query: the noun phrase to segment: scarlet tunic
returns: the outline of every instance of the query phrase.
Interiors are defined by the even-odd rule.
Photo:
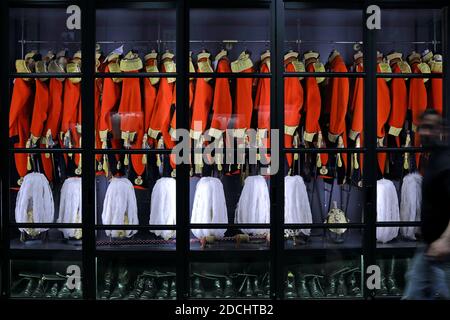
[[[14,145],[15,148],[25,148],[27,139],[29,138],[30,132],[30,117],[32,109],[34,96],[31,83],[20,78],[14,80],[14,85],[11,103],[10,105],[9,128],[9,138],[18,137],[18,141]],[[14,155],[17,171],[20,177],[24,177],[27,173],[27,154],[23,153],[17,153]]]
[[[250,128],[250,126],[253,108],[253,100],[252,96],[253,80],[252,78],[238,78],[236,82],[236,90],[235,107],[236,121],[233,129],[246,129]],[[250,67],[239,72],[241,73],[253,73],[254,71],[253,67]]]
[[[305,77],[305,90],[306,94],[305,105],[306,118],[305,129],[305,136],[310,135],[316,134],[321,131],[319,124],[319,121],[321,113],[321,98],[319,86],[315,77]],[[306,72],[315,72],[314,64],[311,63],[306,66]],[[311,139],[307,139],[311,142],[313,137]]]
[[[150,128],[150,124],[151,120],[154,110],[157,93],[157,89],[156,84],[152,84],[151,80],[147,78],[143,79],[144,91],[144,97],[143,95],[144,103],[144,132],[147,133]],[[146,67],[157,67],[157,58],[151,58],[146,61]]]
[[[345,120],[349,98],[349,79],[343,77],[341,78],[331,78],[329,85],[329,93],[327,101],[327,109],[330,113],[329,139],[334,143],[339,141],[337,137],[342,137],[343,147],[347,147],[346,136],[346,127]],[[344,61],[340,55],[337,55],[330,63],[330,72],[346,72],[348,71]],[[344,152],[342,155],[345,169],[347,166],[347,156]]]
[[[217,78],[215,81],[214,95],[213,100],[213,114],[211,124],[211,128],[223,131],[227,129],[229,121],[231,116],[232,110],[232,99],[231,97],[229,80],[226,78]],[[222,57],[218,62],[216,73],[231,73],[230,63],[227,57]]]
[[[300,113],[303,106],[303,89],[301,85],[300,81],[298,77],[286,77],[285,80],[285,87],[284,91],[285,99],[285,106],[284,110],[285,120],[285,131],[284,140],[286,148],[293,148],[293,137],[295,129],[299,126],[301,114]],[[285,72],[296,72],[295,68],[292,62],[285,62]],[[286,156],[289,168],[291,168],[293,161],[293,154],[288,153]]]
[[[198,78],[196,82],[195,89],[193,104],[192,116],[191,125],[191,134],[193,133],[196,139],[201,134],[205,131],[212,102],[213,98],[213,89],[210,83],[207,79],[202,78]],[[199,59],[199,63],[209,63],[209,59],[203,58]],[[199,67],[198,72],[203,72]]]
[[[404,78],[393,78],[391,81],[391,111],[388,122],[390,127],[389,134],[396,136],[398,136],[404,124],[406,116],[408,99],[406,83]],[[397,63],[393,65],[392,70],[393,73],[401,73],[402,71]],[[399,148],[399,141],[397,141],[397,145]]]
[[[379,140],[385,137],[385,130],[384,128],[388,120],[391,109],[391,104],[389,88],[385,79],[381,78],[377,78],[377,136]],[[386,158],[386,153],[378,153],[378,162],[380,170],[384,175],[385,168]],[[381,68],[379,64],[377,66],[377,72],[381,72]]]

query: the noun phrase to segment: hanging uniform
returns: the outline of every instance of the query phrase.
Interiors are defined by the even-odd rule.
[[[113,129],[111,120],[114,113],[118,111],[120,101],[122,78],[105,78],[103,84],[102,101],[101,101],[99,122],[98,126],[99,134],[103,149],[107,149],[108,147],[117,148],[121,147],[120,139],[114,137],[112,133]],[[121,73],[119,59],[121,51],[111,53],[106,57],[105,62],[106,65],[104,71],[106,73]],[[104,171],[112,170],[114,171],[121,168],[121,155],[111,156],[104,155]],[[110,161],[116,161],[118,164],[109,166]]]
[[[420,121],[420,117],[422,113],[426,110],[427,106],[427,92],[425,84],[429,79],[427,78],[410,78],[409,95],[409,102],[408,106],[412,113],[412,130],[414,133],[414,146],[419,148],[420,142],[419,135],[417,131],[418,126]],[[413,51],[408,57],[408,60],[413,74],[414,73],[429,73],[431,72],[428,64],[421,62],[421,57],[419,53]],[[420,153],[416,153],[416,168],[418,168],[420,163]]]
[[[119,107],[120,121],[121,137],[125,148],[130,149],[143,149],[144,127],[144,116],[142,108],[142,103],[140,83],[140,78],[124,78],[122,81],[122,93]],[[144,173],[146,165],[146,157],[142,154],[131,154],[131,166],[136,177],[133,181],[135,185],[141,186],[144,182]],[[120,68],[121,72],[138,73],[143,67],[142,61],[135,52],[130,51],[120,62]],[[129,161],[126,154],[124,162],[125,165],[129,165]]]
[[[345,121],[349,97],[349,78],[331,78],[329,84],[329,93],[326,108],[330,115],[330,121],[328,137],[331,143],[336,144],[338,148],[344,148],[347,146],[346,131],[346,125]],[[335,50],[331,54],[329,60],[330,72],[346,72],[348,71],[344,61],[339,52]],[[343,153],[341,154],[337,154],[337,167],[343,169],[344,172],[347,167],[347,155]]]
[[[222,148],[224,144],[223,139],[223,134],[228,127],[232,112],[232,99],[230,91],[230,83],[228,78],[216,78],[213,99],[213,113],[211,122],[211,126],[209,130],[209,135],[215,138],[218,142],[217,147]],[[216,73],[231,73],[230,61],[227,56],[227,51],[223,50],[215,56]],[[216,163],[220,172],[221,166],[224,160],[216,154]]]
[[[358,76],[354,82],[352,94],[350,102],[350,109],[352,113],[351,128],[349,134],[349,138],[353,141],[356,148],[360,148],[363,141],[363,121],[364,103],[363,99],[364,95],[364,78]],[[351,169],[353,173],[352,177],[356,178],[358,184],[360,184],[363,165],[363,154],[353,153],[351,160]],[[363,61],[363,53],[359,50],[354,56],[354,72],[364,72]]]
[[[300,123],[301,112],[303,105],[303,90],[299,77],[286,77],[284,81],[284,93],[285,99],[284,114],[285,118],[284,137],[284,143],[286,148],[292,148],[293,146],[294,136]],[[305,70],[303,64],[298,61],[298,53],[290,50],[284,57],[285,72],[301,72]],[[287,153],[286,157],[289,170],[291,170],[293,165],[294,155]]]
[[[431,90],[430,94],[432,103],[431,106],[434,109],[440,114],[442,115],[443,111],[443,78],[431,78]],[[433,59],[430,63],[430,68],[432,73],[442,74],[442,55],[436,54]]]
[[[270,148],[270,78],[259,78],[257,84],[257,88],[255,100],[255,105],[254,109],[257,110],[258,119],[257,122],[257,146],[266,149]],[[261,60],[260,73],[270,73],[270,53],[268,50],[261,55]],[[268,164],[268,159],[269,155],[265,153],[266,161],[262,164]]]
[[[319,86],[324,82],[325,78],[321,77],[305,77],[305,98],[304,105],[306,117],[305,124],[305,131],[303,137],[307,147],[312,144],[317,134],[315,146],[317,148],[321,148],[325,147],[325,142],[322,135],[322,131],[319,122],[321,115],[322,102],[320,89]],[[324,72],[325,70],[324,66],[319,60],[319,53],[313,51],[309,51],[304,54],[303,58],[307,72]],[[316,165],[322,175],[326,175],[329,171],[326,167],[328,163],[328,154],[324,153],[316,155]]]
[[[253,78],[238,78],[236,81],[235,115],[236,116],[233,129],[233,136],[238,139],[238,148],[244,148],[245,144],[246,130],[250,128],[252,116],[253,106],[252,90],[253,90]],[[233,73],[254,73],[253,63],[250,58],[250,54],[246,51],[244,51],[239,55],[238,60],[231,62],[231,69]]]
[[[397,148],[401,145],[398,137],[404,125],[406,117],[408,98],[407,92],[406,81],[404,78],[393,78],[391,81],[391,98],[392,106],[390,115],[388,123],[389,123],[389,134],[397,137]],[[411,71],[410,67],[406,62],[402,61],[402,54],[395,52],[388,55],[387,58],[390,65],[393,73],[410,73]]]
[[[65,79],[63,78],[50,78],[49,83],[49,102],[48,106],[47,119],[44,125],[42,136],[40,140],[41,144],[41,148],[52,148],[61,144],[59,137],[63,107],[63,91]],[[57,170],[56,171],[55,154],[46,153],[41,155],[41,159],[45,174],[50,181],[52,181]],[[49,62],[48,67],[48,71],[54,73],[64,73],[67,62],[65,50],[58,53],[56,59]]]
[[[32,111],[34,97],[34,93],[31,80],[26,78],[18,78],[14,80],[14,85],[10,107],[9,124],[9,137],[14,139],[14,148],[26,148],[26,143],[30,135],[30,115]],[[28,156],[24,153],[14,153],[15,164],[19,178],[18,183],[20,186],[24,177],[31,168],[28,164]],[[31,73],[31,70],[29,69],[27,60],[33,58],[29,55],[27,55],[25,60],[16,60],[16,69],[18,73]]]
[[[103,89],[103,78],[95,78],[95,89],[94,93],[95,99],[94,105],[95,123],[95,148],[100,150],[102,143],[100,136],[99,128],[100,120],[101,98],[102,93]],[[95,154],[96,164],[96,175],[102,175],[105,169],[103,165],[107,166],[107,163],[103,163],[103,154]],[[102,63],[104,59],[101,54],[99,45],[97,45],[96,56],[96,72],[104,72],[104,64]]]
[[[61,123],[61,139],[66,148],[81,148],[81,112],[82,108],[81,101],[81,78],[70,78],[65,82],[63,106],[63,113]],[[81,72],[81,52],[77,52],[73,57],[72,62],[67,65],[67,72],[72,73],[76,73]],[[75,172],[76,175],[81,175],[81,155],[78,153],[68,156],[73,159],[73,163],[76,167]],[[66,161],[66,165],[70,167],[72,163],[65,155]]]
[[[146,147],[150,147],[153,141],[150,139],[148,139],[148,132],[150,128],[150,124],[151,120],[154,110],[157,93],[157,85],[161,78],[146,78],[143,80],[144,96],[143,94],[144,112],[144,136]],[[159,73],[157,62],[157,54],[154,50],[148,54],[144,57],[145,63],[145,71],[149,73]]]
[[[197,78],[195,86],[195,90],[192,111],[192,116],[190,128],[190,136],[194,141],[194,146],[198,148],[202,148],[203,142],[202,135],[206,128],[213,98],[213,89],[211,83],[212,78]],[[208,52],[204,51],[197,55],[198,73],[212,73],[213,71],[209,57],[211,56]],[[194,155],[195,173],[200,174],[203,164],[202,154],[196,152]]]
[[[392,80],[389,78],[377,78],[377,139],[379,148],[385,146],[385,126],[388,121],[389,116],[391,109],[391,104],[390,93],[389,88],[387,83]],[[388,63],[382,61],[383,57],[382,53],[378,52],[377,55],[378,60],[377,67],[377,72],[382,73],[391,73],[392,71]],[[378,163],[381,174],[384,175],[386,162],[386,153],[377,153]]]
[[[169,131],[169,124],[171,120],[172,112],[172,107],[175,97],[175,90],[174,90],[176,78],[161,78],[154,108],[154,111],[150,123],[150,128],[148,134],[151,138],[155,140],[155,144],[157,144],[157,148],[162,148],[163,144],[168,148],[173,148],[174,144]],[[166,73],[176,72],[176,66],[173,60],[174,55],[168,51],[163,54],[161,72]],[[175,163],[171,160],[171,165],[172,169],[175,169]],[[160,159],[158,165],[161,166]]]

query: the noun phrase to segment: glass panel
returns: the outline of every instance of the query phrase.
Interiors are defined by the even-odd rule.
[[[11,262],[11,297],[15,298],[38,299],[83,299],[82,284],[82,268],[81,261],[39,260],[15,260]]]
[[[208,53],[211,54],[209,60],[214,61],[218,54],[222,57],[226,56],[231,61],[236,61],[235,68],[231,71],[236,73],[245,72],[258,72],[256,62],[260,60],[260,55],[265,54],[270,47],[270,11],[265,9],[190,9],[190,48],[193,53],[192,57],[195,63],[199,53],[206,52],[205,58],[208,59]],[[251,60],[256,64],[253,68]],[[213,70],[216,70],[217,64]]]
[[[344,59],[349,58],[349,62],[353,60],[353,54],[355,53],[354,44],[362,44],[363,32],[362,28],[363,24],[361,10],[333,9],[290,9],[285,11],[285,35],[286,42],[285,49],[300,52],[306,52],[312,50],[320,54],[322,62],[326,63],[330,52],[335,49],[340,52]]]
[[[81,148],[80,134],[81,130],[81,78],[16,78],[11,82],[10,129],[9,135],[11,146],[15,148],[56,148],[64,146],[68,148]],[[62,73],[67,72],[74,73],[81,72],[81,32],[78,28],[68,29],[66,22],[68,15],[65,9],[45,8],[12,8],[10,12],[10,55],[9,70],[14,73]],[[22,177],[26,171],[26,163],[19,161],[17,165]]]
[[[139,248],[141,250],[175,250],[176,244],[176,179],[170,176],[171,167],[168,154],[156,155],[152,153],[144,155],[140,154],[112,154],[106,155],[106,162],[103,155],[98,155],[103,162],[102,171],[96,175],[96,217],[97,225],[110,225],[123,226],[127,229],[119,230],[102,229],[97,231],[97,248],[104,250],[118,249],[123,250]],[[152,225],[163,225],[170,226],[174,229],[151,230],[152,228],[138,230],[126,227],[131,225],[147,226]],[[144,167],[143,175],[138,176],[133,165],[142,164],[143,157],[148,160]],[[162,162],[160,169],[155,163]],[[108,165],[105,173],[105,163]]]
[[[223,298],[227,299],[236,298],[250,298],[265,299],[269,298],[270,290],[269,264],[264,262],[257,262],[253,263],[191,263],[191,282],[190,297],[197,299],[214,299]]]
[[[254,227],[231,227],[206,229],[202,228],[191,228],[191,250],[208,249],[220,249],[225,250],[244,249],[269,249],[270,219],[270,198],[269,191],[270,177],[259,175],[250,175],[246,177],[237,172],[236,174],[226,174],[219,177],[209,176],[195,176],[190,178],[190,204],[191,216],[190,220],[192,224],[259,224]],[[241,182],[244,177],[246,182]]]
[[[176,299],[176,277],[175,269],[172,265],[161,262],[155,263],[154,261],[138,260],[123,260],[99,259],[97,266],[97,299],[108,300],[150,300],[154,299],[163,300],[172,300]]]
[[[306,248],[310,249],[323,247],[336,248],[360,247],[362,243],[362,230],[358,229],[338,228],[325,228],[326,223],[363,223],[364,194],[362,187],[362,179],[360,166],[362,154],[341,153],[337,155],[333,153],[324,154],[306,153],[293,154],[287,153],[286,161],[292,160],[293,165],[290,169],[286,168],[285,185],[285,213],[284,220],[285,224],[324,224],[324,229],[285,229],[285,248]],[[338,165],[343,162],[344,155],[352,164],[352,170],[348,172]],[[355,164],[358,164],[358,169],[355,169]],[[328,165],[324,166],[326,160]]]
[[[412,259],[412,255],[409,250],[405,250],[405,252],[400,254],[379,254],[377,258],[377,264],[380,268],[381,272],[381,278],[380,289],[375,291],[378,297],[400,297],[403,295],[406,284],[406,274],[411,264]]]
[[[346,228],[343,225],[342,228],[329,228],[327,229],[323,228],[301,229],[284,229],[285,249],[304,250],[337,249],[335,250],[362,249],[363,230],[358,228]]]
[[[357,256],[351,257],[346,257],[338,253],[323,257],[301,257],[301,262],[296,264],[288,265],[285,269],[284,299],[320,299],[325,298],[330,299],[341,299],[345,298],[356,299],[363,297],[362,259]]]
[[[53,153],[36,153],[32,154],[20,153],[15,153],[12,159],[16,160],[16,166],[18,166],[17,158],[31,165],[31,170],[22,178],[17,179],[13,173],[11,177],[10,200],[10,214],[9,218],[11,223],[38,223],[81,224],[83,215],[81,203],[82,192],[81,187],[82,182],[81,173],[81,157],[80,153],[67,154],[51,152]],[[82,236],[81,225],[71,228],[67,226],[56,228],[41,227],[35,228],[29,226],[21,227],[11,227],[10,239],[12,248],[31,249],[57,249],[80,250]]]

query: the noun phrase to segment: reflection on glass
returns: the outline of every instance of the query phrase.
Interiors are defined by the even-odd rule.
[[[81,263],[76,261],[12,261],[11,288],[11,296],[14,298],[53,299],[82,299],[83,295],[82,288],[82,282]]]
[[[378,257],[377,264],[380,268],[381,272],[381,276],[380,289],[376,290],[376,295],[383,297],[389,296],[400,297],[402,294],[405,287],[405,275],[410,265],[411,257],[404,255],[397,256],[393,255],[384,255]]]
[[[98,275],[97,298],[104,300],[150,300],[154,299],[163,300],[171,300],[176,299],[177,294],[175,274],[173,267],[161,266],[156,266],[144,261],[107,261],[103,261],[98,266]]]
[[[310,258],[300,264],[287,266],[285,271],[284,299],[309,299],[332,298],[361,298],[363,295],[363,278],[361,272],[361,265],[360,261],[338,256],[336,257],[329,257],[324,260],[320,258]]]
[[[191,298],[201,299],[214,298],[223,298],[227,299],[234,298],[256,298],[260,299],[269,298],[270,292],[270,282],[269,267],[267,263],[252,263],[248,264],[238,263],[193,263],[191,266],[191,283],[190,294]]]

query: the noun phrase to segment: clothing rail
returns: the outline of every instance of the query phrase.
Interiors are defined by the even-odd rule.
[[[176,43],[176,40],[161,40],[110,40],[108,41],[104,40],[96,41],[96,43],[101,44],[111,44],[134,43]],[[325,40],[300,40],[285,40],[285,43],[293,43],[297,44],[306,43],[318,43],[341,44],[363,44],[363,41],[360,40],[356,41],[347,41]],[[227,39],[223,40],[189,40],[190,43],[270,43],[270,40],[240,40]],[[80,44],[82,41],[69,41],[47,40],[18,40],[18,43],[23,44],[41,44],[52,43],[75,44]],[[380,41],[376,44],[402,44],[400,43],[409,44],[441,44],[441,41],[432,40],[430,41],[398,41]]]

